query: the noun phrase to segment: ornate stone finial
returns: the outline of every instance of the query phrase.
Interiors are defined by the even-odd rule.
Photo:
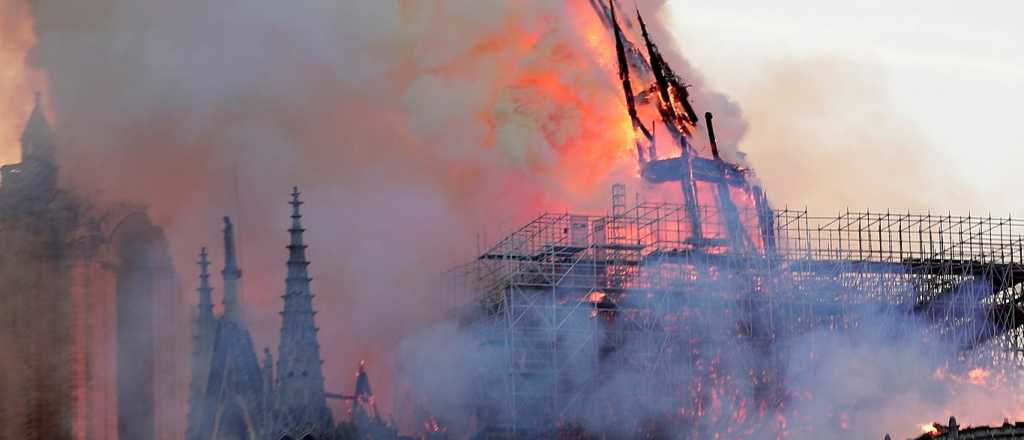
[[[212,308],[212,304],[211,293],[212,289],[209,284],[209,277],[208,268],[211,264],[208,259],[208,255],[206,247],[202,247],[197,264],[200,268],[200,284],[197,290],[199,294],[199,302],[198,304],[201,309],[207,309]],[[200,313],[206,312],[206,310],[201,310]]]
[[[210,264],[207,258],[208,257],[207,248],[203,246],[199,255],[201,259],[197,263],[201,268],[202,274],[207,274],[207,268]]]
[[[293,218],[301,216],[300,211],[300,206],[304,203],[298,197],[302,194],[298,190],[297,186],[294,186],[292,194],[291,192],[292,199],[289,203],[293,208],[293,212],[292,216]]]

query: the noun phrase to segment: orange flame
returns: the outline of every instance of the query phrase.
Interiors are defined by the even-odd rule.
[[[975,385],[987,385],[987,380],[991,373],[983,368],[978,367],[968,371],[968,381]]]
[[[29,52],[36,44],[36,37],[34,31],[35,22],[26,2],[15,0],[0,0],[0,8],[6,15],[3,29],[0,33],[0,115],[4,115],[0,120],[0,164],[16,163],[20,160],[19,138],[26,119],[30,113],[33,105],[32,92],[37,91],[45,92],[46,86],[45,75],[29,66],[27,60]]]

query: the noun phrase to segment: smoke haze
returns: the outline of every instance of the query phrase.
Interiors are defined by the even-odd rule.
[[[36,0],[28,7],[18,0],[0,0],[0,10],[20,38],[0,44],[0,58],[14,60],[30,46],[30,65],[0,80],[0,107],[9,111],[0,125],[0,140],[15,140],[22,123],[8,118],[29,113],[25,86],[44,87],[29,78],[29,67],[46,73],[49,105],[58,129],[63,180],[101,203],[125,200],[146,204],[155,222],[165,228],[182,285],[194,283],[194,256],[201,245],[210,247],[214,268],[222,264],[219,234],[221,215],[235,217],[243,276],[243,298],[256,345],[277,348],[288,222],[287,195],[294,184],[303,191],[304,213],[328,391],[348,392],[358,360],[365,359],[385,414],[391,401],[390,360],[431,358],[409,334],[446,335],[451,343],[437,349],[437,368],[451,368],[452,356],[463,355],[462,336],[445,324],[433,327],[449,311],[446,302],[422,293],[438,271],[473,256],[479,233],[492,240],[543,210],[604,211],[611,182],[627,182],[631,191],[640,189],[625,114],[608,51],[612,42],[585,1],[485,0],[308,1],[299,6],[280,1]],[[671,46],[668,32],[656,20],[664,1],[639,1],[655,26],[652,32],[676,70],[693,87],[695,108],[715,112],[719,141],[727,158],[744,160],[737,146],[744,138],[758,145],[751,155],[769,194],[831,208],[863,200],[864,182],[873,194],[929,176],[908,164],[916,138],[859,99],[865,85],[855,83],[834,105],[824,99],[831,93],[818,73],[808,79],[787,65],[765,73],[765,84],[743,95],[744,107],[704,86],[705,82]],[[817,147],[846,142],[872,146],[854,165],[828,174],[820,166],[850,159]],[[871,117],[817,130],[813,124],[856,108]],[[948,193],[924,200],[888,198],[894,208],[941,206]],[[881,155],[899,157],[884,171],[866,169]],[[863,137],[835,135],[855,126]],[[6,147],[0,161],[13,161],[17,157]],[[194,293],[186,288],[182,300],[194,305]],[[464,409],[455,397],[447,408]],[[35,37],[24,29],[34,21]]]
[[[346,391],[359,358],[368,358],[381,402],[389,402],[388,354],[398,339],[447,313],[421,289],[440,270],[473,254],[477,231],[493,237],[543,209],[603,209],[612,181],[637,182],[621,100],[605,55],[610,39],[586,2],[484,1],[311,2],[299,7],[272,1],[186,2],[99,0],[81,4],[44,0],[31,3],[37,42],[30,55],[34,67],[46,72],[57,125],[63,181],[100,203],[126,200],[147,205],[155,222],[164,226],[183,285],[194,279],[194,254],[201,245],[209,246],[215,267],[220,264],[219,217],[235,216],[243,275],[243,297],[256,344],[276,348],[286,243],[287,195],[293,184],[304,190],[307,233],[329,390]],[[704,102],[730,104],[709,93],[698,97]],[[185,290],[183,301],[194,304],[193,293]]]

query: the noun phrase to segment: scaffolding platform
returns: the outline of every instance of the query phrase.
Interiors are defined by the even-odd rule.
[[[715,206],[698,206],[702,224],[700,236],[694,236],[685,205],[665,203],[622,206],[620,197],[611,213],[602,215],[545,213],[497,242],[472,262],[445,273],[446,287],[459,305],[484,312],[465,314],[494,325],[484,345],[500,348],[506,360],[500,385],[488,384],[494,407],[478,416],[479,431],[524,433],[548,430],[581,411],[594,411],[585,382],[565,379],[578,373],[582,364],[605,372],[610,358],[656,372],[677,363],[695,363],[706,370],[708,359],[695,359],[691,353],[715,322],[726,324],[738,342],[763,351],[764,363],[749,370],[764,405],[781,404],[778,373],[772,371],[787,354],[783,341],[816,331],[839,332],[860,327],[867,309],[911,330],[925,329],[922,337],[944,341],[966,366],[979,359],[1016,368],[1024,363],[1024,221],[1008,218],[879,212],[848,212],[833,216],[813,216],[804,211],[786,209],[765,213],[751,203],[737,211],[750,240],[731,240]],[[707,395],[694,395],[692,382],[650,384],[651,399],[683,399],[683,407],[703,406]],[[660,342],[633,347],[625,343],[640,334],[655,334]],[[600,373],[583,381],[603,380]],[[538,380],[551,386],[537,388]]]

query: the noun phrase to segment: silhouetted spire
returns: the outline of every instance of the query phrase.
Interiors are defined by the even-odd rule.
[[[197,263],[200,268],[200,283],[197,291],[199,294],[197,319],[200,321],[213,321],[212,289],[209,283],[209,277],[208,268],[211,264],[207,258],[208,256],[206,247],[201,247],[200,259]]]
[[[234,228],[229,217],[224,217],[224,253],[225,259],[224,268],[222,274],[224,285],[224,295],[223,299],[224,313],[224,317],[231,321],[238,322],[240,317],[239,286],[241,274],[236,257],[234,239]]]
[[[289,230],[290,234],[289,257],[288,263],[304,263],[293,267],[300,269],[303,277],[306,277],[306,266],[308,263],[305,259],[305,251],[306,247],[303,243],[303,239],[302,235],[304,231],[301,224],[301,217],[300,208],[303,203],[299,198],[300,193],[298,192],[297,187],[293,187],[292,199],[289,203],[292,207],[292,224]],[[289,264],[289,276],[293,275],[292,270],[293,266]],[[300,272],[295,272],[296,275]]]
[[[212,289],[209,284],[208,262],[206,249],[204,246],[199,254],[200,260],[196,263],[200,266],[199,287],[196,289],[199,295],[196,318],[193,329],[193,341],[191,367],[192,371],[190,389],[186,438],[190,440],[199,438],[198,434],[201,421],[201,412],[204,407],[205,394],[216,330],[211,295]]]
[[[52,159],[56,154],[55,137],[45,117],[41,103],[41,96],[40,92],[35,92],[35,105],[21,136],[20,140],[23,150],[23,158],[37,158]]]
[[[333,423],[331,413],[327,408],[319,347],[312,303],[313,295],[310,288],[310,278],[307,271],[309,263],[306,259],[300,208],[303,202],[299,198],[297,186],[291,194],[292,221],[288,251],[286,287],[283,297],[284,301],[277,373],[277,393],[278,399],[275,410],[275,432],[293,432],[298,429],[309,429],[329,430]]]

